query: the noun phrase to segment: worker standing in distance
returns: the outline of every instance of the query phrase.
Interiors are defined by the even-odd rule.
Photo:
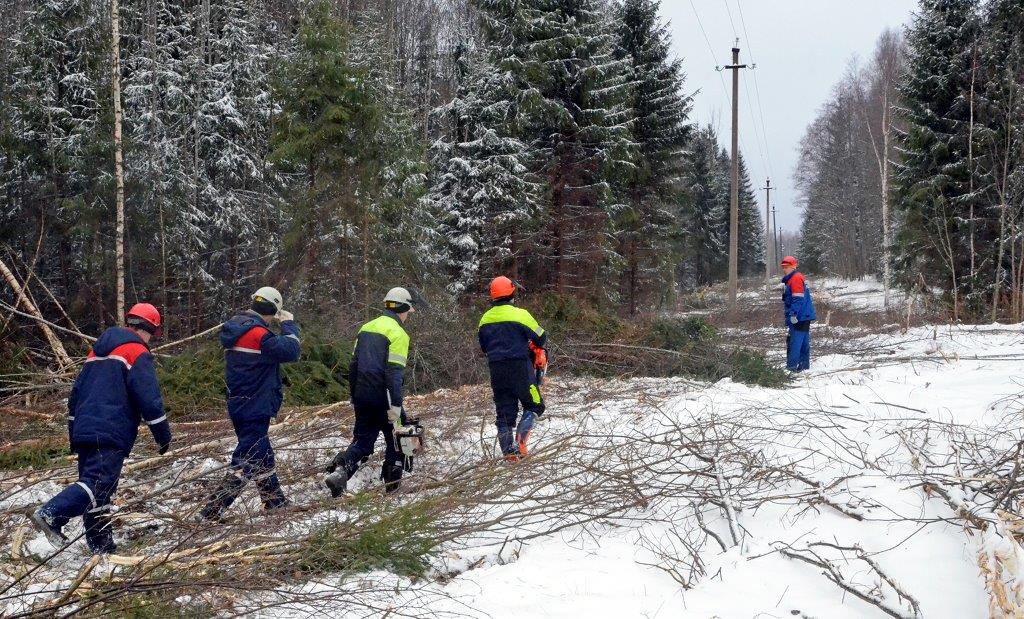
[[[793,372],[798,372],[810,369],[810,323],[816,319],[810,288],[803,275],[797,269],[798,263],[795,257],[786,255],[780,263],[784,274],[781,280],[784,285],[783,299],[785,323],[788,329],[787,346],[787,369]]]
[[[396,443],[395,430],[407,422],[403,406],[404,372],[409,352],[410,339],[403,325],[414,311],[412,294],[405,288],[395,286],[384,297],[384,313],[363,325],[358,332],[349,372],[350,395],[355,417],[352,442],[347,449],[338,453],[326,468],[327,475],[325,482],[333,497],[339,497],[347,491],[348,481],[373,453],[378,435],[383,434],[385,451],[381,474],[386,492],[393,492],[399,488],[404,468],[403,457]]]
[[[283,400],[280,364],[298,361],[300,354],[300,330],[292,313],[284,310],[281,293],[272,287],[262,287],[253,294],[250,309],[235,316],[221,326],[220,340],[225,352],[225,373],[228,413],[238,440],[231,459],[230,470],[210,496],[200,513],[203,520],[218,521],[239,495],[248,480],[254,479],[265,509],[272,510],[289,505],[276,472],[275,455],[268,435],[270,423],[277,415]],[[275,317],[280,321],[281,335],[270,331],[270,323]]]
[[[71,518],[83,516],[87,545],[94,554],[111,554],[117,551],[111,528],[111,501],[116,490],[124,461],[131,451],[137,438],[139,424],[144,422],[152,433],[161,454],[166,453],[171,442],[171,433],[157,379],[153,357],[148,346],[151,338],[160,333],[161,317],[154,305],[142,303],[133,306],[126,315],[126,326],[108,328],[94,344],[74,384],[68,402],[68,427],[71,450],[78,456],[78,480],[67,487],[32,514],[31,519],[53,544],[59,546],[68,541],[62,530]]]
[[[514,305],[515,285],[508,277],[500,276],[492,280],[489,287],[492,307],[480,318],[478,336],[481,348],[488,358],[491,385],[496,412],[496,422],[499,445],[506,461],[515,461],[528,453],[527,442],[535,420],[543,414],[545,407],[539,389],[546,363],[546,334],[529,312]],[[520,403],[524,413],[517,426]]]

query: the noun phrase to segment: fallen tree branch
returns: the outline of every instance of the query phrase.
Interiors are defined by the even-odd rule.
[[[894,580],[882,571],[876,562],[867,557],[860,547],[847,548],[818,542],[811,544],[801,552],[791,548],[779,548],[780,553],[788,558],[806,563],[821,569],[824,576],[845,591],[874,606],[895,619],[921,619],[920,607],[916,599],[896,584]],[[893,589],[901,601],[906,601],[910,607],[909,614],[905,609],[894,606],[888,602],[883,594],[874,590],[864,591],[844,576],[836,564],[820,555],[811,548],[815,546],[824,546],[842,550],[852,550],[858,553],[857,559],[864,561],[879,578]]]
[[[72,365],[71,359],[61,342],[49,327],[52,323],[45,320],[39,311],[26,295],[22,287],[4,262],[0,259],[0,272],[14,291],[18,300],[32,316],[40,323],[40,327],[49,343],[57,360],[59,367],[62,371]],[[9,310],[17,312],[15,308],[7,306]]]
[[[156,352],[181,345],[190,341],[197,339],[214,332],[220,329],[222,325],[220,323],[201,332],[185,338],[175,341],[163,344],[152,349],[152,352]]]

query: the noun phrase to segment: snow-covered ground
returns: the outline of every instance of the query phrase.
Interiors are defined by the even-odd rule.
[[[735,514],[740,544],[732,545],[723,509],[706,510],[705,521],[726,543],[726,551],[713,542],[704,544],[700,557],[704,574],[687,591],[665,569],[672,567],[652,551],[669,548],[674,535],[687,536],[696,528],[696,517],[638,523],[637,514],[590,536],[568,531],[526,543],[515,561],[467,571],[445,586],[453,610],[469,608],[494,617],[886,617],[880,609],[852,596],[824,577],[821,568],[784,556],[780,549],[816,549],[849,571],[844,575],[867,591],[882,584],[881,578],[851,554],[814,543],[859,548],[920,604],[921,617],[988,617],[988,598],[978,564],[978,551],[993,539],[967,533],[947,504],[922,492],[914,449],[945,454],[945,439],[929,423],[949,428],[952,436],[975,436],[992,448],[1012,447],[1021,436],[1020,401],[1024,336],[1017,325],[971,328],[919,328],[902,336],[865,339],[870,355],[819,358],[814,369],[783,391],[747,387],[726,381],[701,388],[680,381],[677,395],[668,395],[658,404],[662,414],[686,423],[709,416],[764,429],[740,434],[763,445],[744,445],[780,467],[794,466],[825,487],[828,499],[862,520],[820,503],[813,509],[774,486],[758,491],[738,490],[737,504],[761,504]],[[661,414],[644,420],[627,413],[633,405],[597,405],[591,414],[651,427],[650,435],[663,429]],[[659,508],[678,514],[694,513],[691,500],[671,499]],[[902,606],[891,589],[883,596],[894,609]],[[551,427],[537,430],[540,444],[551,436]],[[635,381],[636,392],[652,388],[648,381]],[[750,483],[731,470],[732,484]]]
[[[815,297],[826,300],[835,305],[839,305],[861,310],[879,310],[885,308],[884,287],[877,278],[869,277],[851,280],[832,277],[815,277],[809,279]],[[890,294],[890,302],[898,306],[905,303],[906,297],[900,290],[892,290]]]
[[[875,277],[866,277],[858,279],[846,279],[834,277],[813,277],[809,279],[815,297],[827,300],[830,304],[860,311],[871,312],[883,310],[885,306],[884,285]],[[890,310],[907,311],[908,293],[894,286],[890,291]],[[927,301],[937,299],[941,296],[941,289],[932,289],[926,295],[916,294],[912,296],[915,308],[919,308]]]
[[[512,466],[493,462],[493,425],[485,387],[434,394],[443,414],[433,418],[434,441],[409,485],[423,489],[393,501],[395,506],[429,492],[451,492],[462,479],[481,485],[481,500],[443,513],[438,524],[445,533],[466,527],[439,547],[427,578],[415,581],[378,571],[359,580],[374,583],[366,593],[348,594],[353,579],[328,576],[239,599],[238,612],[261,616],[370,616],[388,614],[485,617],[846,618],[898,616],[960,619],[990,616],[991,590],[1003,586],[1008,605],[1021,602],[1019,495],[1005,481],[1016,476],[1014,451],[1024,436],[1022,409],[1024,345],[1023,325],[923,326],[901,334],[852,335],[845,354],[815,358],[812,369],[782,389],[752,387],[724,380],[712,385],[683,379],[608,380],[556,378],[548,393],[549,411],[533,434],[531,460]],[[298,459],[317,467],[345,438],[313,424],[317,434],[296,451],[279,450],[279,464],[290,495],[301,501],[324,494],[316,474],[301,479]],[[280,538],[299,537],[333,519],[346,519],[346,507],[329,505],[321,511],[298,514],[274,533]],[[40,580],[25,590],[61,591],[88,559],[77,549],[65,565],[40,570]],[[59,486],[48,481],[0,504],[7,509],[43,498]],[[177,478],[217,460],[176,461],[164,476]],[[42,536],[30,534],[23,551],[43,557],[51,550]],[[358,488],[376,485],[376,471],[368,465],[355,480]],[[180,502],[153,507],[166,523]],[[255,496],[242,502],[260,519]],[[13,608],[26,609],[31,598],[22,597]],[[113,567],[100,565],[94,574],[111,574]],[[373,610],[352,603],[360,594]]]

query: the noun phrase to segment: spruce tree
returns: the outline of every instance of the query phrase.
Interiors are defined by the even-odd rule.
[[[593,286],[607,257],[606,231],[617,204],[610,190],[611,180],[622,174],[631,149],[628,127],[629,115],[624,103],[628,90],[626,63],[613,57],[615,39],[609,5],[599,0],[479,0],[487,42],[497,44],[495,66],[510,73],[515,86],[515,99],[523,110],[522,140],[527,144],[531,171],[542,181],[546,212],[541,216],[537,239],[531,243],[530,256],[537,258],[534,269],[540,287],[549,286],[560,292],[570,292],[570,278],[573,289],[582,293]]]
[[[199,146],[203,167],[202,184],[198,189],[211,226],[212,245],[208,249],[206,268],[215,282],[227,284],[216,289],[220,296],[214,301],[221,305],[239,304],[252,284],[250,278],[261,273],[275,258],[276,244],[260,243],[260,230],[265,236],[274,218],[266,216],[273,207],[272,180],[268,178],[269,120],[272,112],[269,76],[270,64],[274,54],[264,27],[269,22],[258,0],[224,0],[211,5],[209,63],[204,73],[204,99],[199,108],[198,126],[202,137]]]
[[[739,260],[738,269],[740,275],[746,277],[763,276],[765,268],[765,232],[755,191],[745,161],[741,155],[740,160],[739,225],[738,256]]]
[[[898,267],[904,281],[913,284],[919,276],[950,291],[955,316],[959,313],[963,294],[970,292],[972,263],[972,202],[977,198],[970,186],[972,173],[968,160],[972,135],[970,88],[973,52],[975,48],[978,0],[921,0],[920,8],[907,32],[908,69],[899,87],[903,102],[901,110],[903,129],[898,135],[902,157],[895,169]]]
[[[430,241],[428,208],[423,197],[426,190],[425,162],[414,102],[396,81],[393,67],[400,62],[385,36],[384,21],[376,10],[369,9],[361,12],[357,18],[349,54],[351,64],[358,73],[364,102],[352,124],[362,163],[361,185],[356,194],[361,215],[362,282],[364,301],[367,307],[376,301],[378,273],[401,269],[416,276],[410,280],[422,285],[426,249]]]
[[[666,25],[659,20],[659,0],[626,0],[618,9],[618,38],[615,57],[625,61],[629,84],[625,105],[630,122],[630,136],[635,147],[633,164],[625,170],[621,194],[626,207],[616,217],[619,252],[624,259],[623,294],[627,300],[630,313],[634,313],[641,297],[650,288],[665,289],[659,284],[664,280],[665,266],[670,262],[669,237],[678,224],[668,206],[678,199],[684,150],[691,132],[688,120],[692,97],[683,94],[683,75],[680,62],[670,58],[670,38]]]
[[[352,121],[367,102],[357,72],[348,61],[348,31],[344,23],[332,15],[328,3],[320,2],[310,7],[296,32],[294,48],[281,67],[275,89],[280,108],[274,122],[273,159],[290,181],[290,192],[293,196],[288,212],[289,226],[284,238],[285,267],[293,274],[292,289],[313,305],[327,298],[351,301],[359,274],[353,270],[353,257],[358,255],[357,211],[352,202],[358,186],[352,167],[358,152],[352,129]]]
[[[150,297],[158,300],[172,322],[179,316],[172,293],[190,273],[195,277],[206,237],[205,226],[209,218],[203,211],[194,208],[189,168],[194,152],[184,137],[193,123],[195,108],[193,83],[187,59],[195,40],[192,15],[184,10],[180,2],[152,0],[143,4],[127,4],[126,11],[124,102],[126,182],[130,229],[129,239],[147,239],[147,247],[157,246],[159,251],[130,251],[133,267],[139,271],[153,273],[152,286],[161,293]]]
[[[984,22],[985,39],[979,53],[977,82],[979,86],[978,111],[984,124],[979,139],[981,146],[977,155],[979,163],[974,169],[976,177],[975,183],[984,190],[984,203],[992,206],[986,214],[990,223],[980,249],[989,254],[992,267],[988,275],[992,320],[997,319],[1000,310],[1009,310],[1012,320],[1024,316],[1024,275],[1012,258],[1021,252],[1013,244],[1021,235],[1022,206],[1024,199],[1024,138],[1021,129],[1024,122],[1024,0],[990,0],[985,7]],[[1009,293],[1008,302],[1003,298]]]
[[[358,15],[353,29],[332,14],[330,2],[314,4],[299,27],[294,51],[282,68],[276,94],[282,108],[275,120],[274,158],[289,176],[299,199],[293,202],[286,244],[290,271],[295,274],[303,294],[313,303],[357,300],[367,310],[377,302],[379,274],[400,268],[422,277],[423,251],[427,242],[423,228],[427,216],[419,204],[425,180],[413,118],[406,112],[408,101],[392,80],[395,59],[382,30],[384,21],[373,11]]]
[[[25,30],[14,42],[11,50],[14,69],[10,78],[10,108],[2,111],[8,118],[2,145],[8,173],[4,179],[4,193],[12,199],[0,212],[0,240],[36,260],[40,273],[59,269],[60,276],[50,285],[71,307],[87,303],[91,311],[86,320],[99,325],[106,320],[104,301],[114,299],[103,273],[112,262],[113,244],[106,242],[112,232],[112,150],[108,116],[111,99],[104,87],[108,82],[109,36],[100,20],[105,4],[92,0],[43,0],[32,4],[24,18]],[[43,254],[35,254],[40,232],[49,240]],[[84,256],[83,260],[68,260],[68,256]],[[30,234],[18,234],[23,230],[38,231]]]
[[[452,279],[448,289],[455,294],[476,290],[482,280],[504,271],[517,278],[517,247],[528,220],[536,214],[537,202],[532,184],[527,177],[526,145],[516,137],[520,117],[513,95],[514,86],[507,73],[499,71],[490,61],[490,52],[465,52],[460,63],[460,82],[454,101],[436,111],[439,121],[445,128],[445,135],[431,146],[431,160],[434,166],[429,199],[437,221],[442,266]]]
[[[676,241],[676,254],[678,258],[677,277],[683,286],[707,286],[725,275],[728,241],[728,228],[723,229],[721,222],[727,217],[728,209],[729,175],[728,168],[724,168],[718,138],[713,126],[707,125],[696,132],[685,160],[683,179],[685,195],[677,199],[679,207],[677,218],[681,225]]]

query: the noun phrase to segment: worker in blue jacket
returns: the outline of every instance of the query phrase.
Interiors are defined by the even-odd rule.
[[[788,328],[787,347],[787,369],[794,372],[799,372],[810,368],[810,323],[816,319],[810,288],[803,275],[797,269],[798,263],[795,257],[787,256],[780,262],[784,275],[781,281],[784,285],[783,299],[785,323]]]
[[[499,445],[506,460],[514,461],[527,454],[527,440],[537,418],[543,414],[545,405],[539,389],[543,370],[538,364],[542,355],[546,366],[546,333],[528,311],[514,305],[515,285],[508,277],[500,276],[491,281],[490,288],[492,307],[480,318],[478,336],[481,348],[488,358],[490,377],[496,411],[496,422]],[[524,414],[517,425],[520,403]]]
[[[407,422],[403,405],[404,393],[404,371],[409,353],[410,339],[403,325],[414,310],[412,295],[406,288],[394,287],[384,296],[384,314],[361,326],[358,333],[349,370],[350,395],[355,417],[352,442],[347,449],[338,453],[326,467],[327,476],[324,481],[334,498],[346,493],[348,481],[373,453],[378,436],[383,434],[385,451],[381,474],[386,492],[395,492],[399,487],[404,469],[403,457],[396,443],[395,430]]]
[[[148,348],[149,339],[160,332],[161,318],[157,308],[142,302],[132,307],[126,316],[126,327],[108,328],[94,344],[74,384],[68,403],[68,426],[71,449],[78,457],[78,479],[33,513],[32,522],[57,546],[68,541],[61,529],[73,518],[83,516],[87,544],[94,554],[113,554],[117,549],[111,530],[111,500],[117,488],[124,460],[130,453],[136,440],[140,423],[148,425],[162,455],[167,451],[171,442],[171,433],[156,375],[153,357]]]
[[[202,519],[218,521],[238,496],[248,480],[254,479],[265,509],[270,510],[288,506],[276,472],[274,452],[268,435],[270,423],[277,416],[283,399],[280,364],[297,361],[300,356],[299,326],[290,312],[283,310],[282,293],[271,287],[262,287],[252,297],[251,309],[235,316],[221,326],[220,340],[225,352],[225,373],[228,411],[238,442],[232,455],[229,472],[210,496],[200,514]],[[275,317],[281,321],[281,335],[271,332],[269,324]]]

